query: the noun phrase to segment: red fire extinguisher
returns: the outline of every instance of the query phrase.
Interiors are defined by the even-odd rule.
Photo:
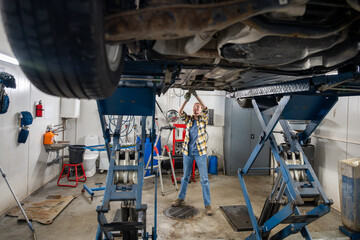
[[[38,104],[36,106],[36,117],[43,117],[43,111],[44,111],[41,99]]]

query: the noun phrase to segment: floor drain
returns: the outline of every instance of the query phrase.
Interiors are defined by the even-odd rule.
[[[171,207],[167,208],[164,212],[165,216],[170,217],[168,218],[182,219],[186,219],[191,218],[199,214],[199,210],[193,207],[184,205],[183,206],[175,207]]]

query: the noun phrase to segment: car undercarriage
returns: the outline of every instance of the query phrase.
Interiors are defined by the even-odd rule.
[[[231,92],[263,86],[274,85],[333,72],[356,71],[356,67],[359,63],[360,21],[360,7],[358,1],[287,0],[246,1],[242,0],[221,1],[213,0],[196,1],[178,0],[174,1],[164,0],[121,1],[110,0],[97,3],[86,1],[30,1],[26,4],[21,1],[2,1],[2,13],[9,40],[22,68],[31,81],[44,92],[58,96],[84,98],[102,98],[112,94],[120,80],[148,81],[152,78],[141,78],[135,73],[130,76],[122,76],[124,66],[134,63],[151,64],[163,64],[164,81],[160,84],[163,92],[172,87],[201,90],[222,90]],[[177,75],[166,81],[166,71]],[[51,54],[43,52],[51,50]]]
[[[73,98],[96,99],[110,166],[108,172],[103,202],[97,207],[98,223],[96,239],[113,239],[120,236],[124,239],[139,239],[139,232],[143,239],[157,239],[156,226],[157,173],[155,179],[154,227],[150,236],[146,230],[146,205],[142,205],[142,195],[147,116],[151,117],[151,128],[149,138],[152,150],[155,140],[155,110],[156,96],[166,92],[170,88],[213,91],[218,90],[226,91],[228,97],[235,97],[241,107],[253,107],[262,129],[259,139],[244,168],[238,168],[238,175],[254,233],[248,239],[268,239],[273,228],[282,223],[290,224],[271,238],[280,240],[299,231],[305,239],[312,239],[306,226],[329,212],[333,201],[327,198],[302,148],[304,144],[337,102],[339,96],[360,95],[360,4],[358,0],[223,0],[46,0],[1,0],[1,13],[9,41],[15,55],[28,79],[39,89],[45,93],[61,97]],[[243,176],[251,170],[265,170],[251,167],[267,140],[277,164],[273,169],[277,172],[276,182],[259,218],[255,218]],[[132,147],[136,147],[138,162],[118,164],[116,154],[123,146],[121,139],[123,116],[141,116],[141,140]],[[283,157],[284,151],[277,143],[272,133],[279,122],[290,144],[293,157],[297,153],[304,157],[299,163],[287,164]],[[287,121],[307,121],[307,127],[301,132],[293,132]],[[122,202],[112,222],[108,222],[107,215],[110,209],[110,202]],[[105,116],[118,115],[116,129],[111,134]],[[120,180],[120,172],[130,174],[137,180],[130,184],[125,180]],[[298,209],[310,200],[314,209],[304,214]],[[300,171],[305,177],[294,179],[289,171]],[[287,196],[286,206],[280,209],[280,199]],[[151,154],[151,172],[155,171],[153,167],[153,154]]]
[[[223,1],[219,3],[207,4],[203,7],[190,9],[189,18],[195,17],[202,20],[195,26],[194,19],[186,20],[187,28],[176,25],[178,19],[167,19],[167,31],[171,32],[173,28],[178,27],[177,34],[156,34],[156,26],[142,29],[141,34],[131,34],[132,27],[129,22],[136,22],[136,26],[140,25],[139,20],[145,21],[142,15],[156,14],[156,10],[146,9],[142,13],[128,12],[107,18],[110,33],[106,39],[128,40],[125,36],[131,36],[136,39],[140,39],[144,36],[157,39],[153,42],[153,47],[147,51],[146,57],[141,58],[135,50],[131,48],[135,59],[142,60],[160,60],[167,59],[182,63],[183,69],[179,79],[175,82],[175,87],[200,89],[205,90],[225,90],[231,92],[242,89],[286,82],[305,77],[323,74],[348,65],[356,65],[359,60],[358,54],[359,30],[359,13],[344,2],[298,1],[273,2],[265,1]],[[130,26],[122,31],[127,34],[118,34],[110,28],[120,20],[125,21],[125,15]],[[186,7],[179,5],[172,8],[173,14],[178,17]],[[211,24],[203,32],[199,25],[205,22]],[[165,11],[169,13],[171,9],[166,9],[161,15],[166,15]],[[201,31],[201,33],[192,32],[188,29]],[[187,36],[194,33],[196,36]],[[245,8],[247,12],[241,12]]]

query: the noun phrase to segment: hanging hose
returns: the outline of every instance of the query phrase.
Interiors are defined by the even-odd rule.
[[[122,125],[129,123],[129,126],[130,130],[127,130],[127,128],[123,128],[125,129],[121,131],[120,136],[120,138],[128,136],[134,129],[135,123],[135,117],[133,116],[126,116],[128,117],[124,120],[122,120]],[[108,117],[109,123],[109,125],[108,123],[110,133],[113,134],[113,131],[112,126],[115,127],[116,127],[116,121],[114,116],[110,115]],[[126,131],[126,134],[125,135],[121,135],[121,134],[125,133]],[[121,138],[120,141],[122,141]]]
[[[24,111],[23,111],[19,114],[20,122],[20,126],[21,128],[18,137],[18,143],[25,143],[27,140],[29,133],[28,126],[32,124],[33,120],[33,118],[30,112]]]
[[[175,95],[176,96],[180,98],[184,96],[185,95],[185,91],[181,89],[180,90],[180,94],[179,95],[176,93],[174,88],[173,87],[173,92]]]
[[[0,114],[2,114],[6,113],[9,107],[10,101],[9,97],[6,93],[5,90],[2,90],[2,93],[0,93]]]
[[[0,75],[0,114],[2,114],[6,113],[9,107],[10,101],[9,97],[5,91],[5,88],[16,88],[16,84],[15,79],[12,75],[4,72],[1,72]]]
[[[5,87],[10,88],[16,88],[16,84],[15,79],[12,75],[5,72],[1,72],[0,75],[0,84],[3,84]]]

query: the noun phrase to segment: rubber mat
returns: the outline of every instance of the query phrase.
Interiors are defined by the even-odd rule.
[[[47,199],[42,201],[36,202],[30,202],[24,203],[23,207],[29,219],[33,221],[36,221],[43,224],[51,224],[54,220],[66,207],[72,200],[76,198],[75,196],[71,196],[61,197],[61,195],[51,195],[47,197]],[[18,217],[18,221],[25,220],[25,219],[19,208],[20,207],[15,207],[5,214],[9,216]]]
[[[220,206],[221,211],[230,225],[234,230],[235,231],[239,232],[240,231],[251,231],[253,230],[247,208],[245,205],[235,205],[231,206]]]

